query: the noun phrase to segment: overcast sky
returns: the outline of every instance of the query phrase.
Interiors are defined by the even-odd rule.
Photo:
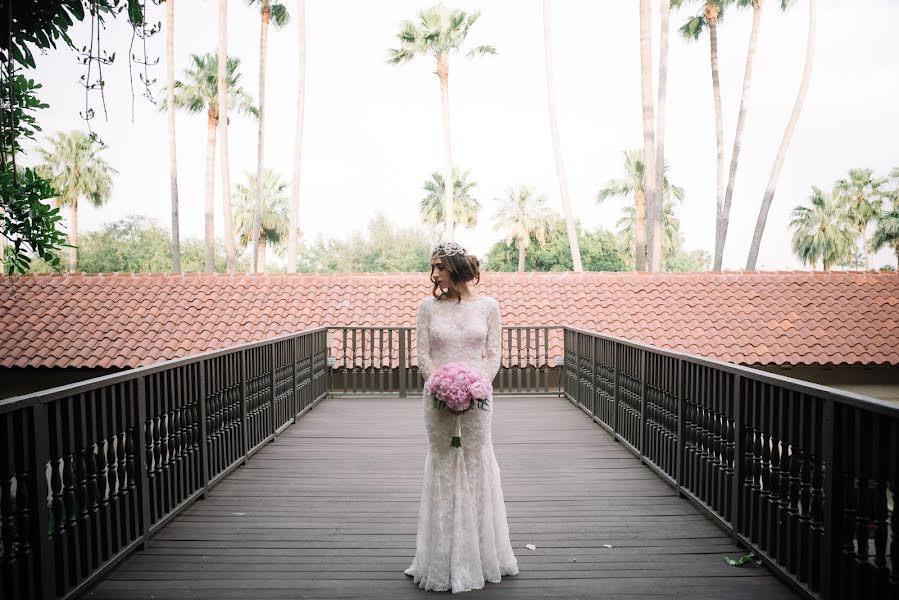
[[[384,61],[401,22],[433,4],[422,0],[307,0],[307,91],[300,216],[304,239],[337,235],[361,228],[379,210],[402,226],[416,223],[423,181],[443,164],[439,86],[430,57],[395,68]],[[807,101],[792,142],[771,211],[759,261],[759,269],[801,268],[790,252],[789,212],[808,197],[812,184],[828,189],[852,167],[873,168],[880,176],[899,165],[899,0],[818,0],[817,52]],[[484,253],[500,235],[491,228],[497,201],[508,185],[529,184],[548,196],[550,207],[562,212],[547,112],[541,1],[537,0],[450,1],[447,6],[483,12],[468,37],[471,45],[492,44],[499,54],[473,60],[455,54],[450,63],[450,95],[454,160],[478,182],[473,195],[482,202],[481,222],[474,231],[459,229],[456,236],[471,252]],[[623,149],[642,147],[638,0],[553,0],[552,17],[560,134],[574,212],[585,226],[614,228],[625,200],[596,205],[596,194],[606,181],[623,175]],[[724,262],[725,268],[743,268],[764,188],[796,94],[804,60],[809,0],[800,0],[785,14],[770,0],[762,17],[750,104]],[[101,115],[92,125],[109,147],[104,154],[119,172],[111,201],[104,209],[82,208],[80,226],[83,232],[130,214],[145,214],[168,227],[170,207],[166,118],[139,96],[132,122],[127,60],[130,29],[122,20],[103,34],[103,47],[117,52],[117,61],[105,71],[108,120],[103,119],[98,95],[91,102]],[[688,248],[714,248],[715,144],[708,38],[686,43],[675,31],[697,7],[673,12],[669,61],[667,155],[670,180],[687,191],[679,213]],[[290,181],[295,118],[297,29],[295,20],[283,30],[270,32],[266,164]],[[51,105],[40,117],[44,132],[86,128],[78,116],[86,101],[77,81],[84,71],[72,50],[62,49],[38,58],[37,79],[45,85],[40,97]],[[206,116],[178,113],[177,134],[182,236],[202,236]],[[720,73],[727,163],[731,153],[751,21],[751,10],[729,12],[719,29]],[[192,53],[215,52],[217,36],[217,1],[177,0],[176,11],[175,68],[180,79]],[[258,98],[259,18],[242,0],[231,0],[229,7],[229,54],[241,58],[242,84]],[[236,115],[230,130],[232,185],[242,182],[256,164],[256,122]],[[148,54],[161,60],[151,73],[164,86],[164,33],[148,41]],[[657,64],[658,3],[653,1],[654,55]],[[82,25],[73,32],[77,46],[88,42],[88,32]],[[150,20],[165,20],[164,5],[151,8]],[[886,251],[879,254],[874,266],[895,263]],[[216,176],[216,204],[221,200]]]

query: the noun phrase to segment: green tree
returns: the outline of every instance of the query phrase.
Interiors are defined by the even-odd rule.
[[[58,206],[67,208],[70,212],[70,225],[69,242],[72,246],[69,256],[69,272],[77,272],[78,218],[79,201],[86,200],[96,207],[102,206],[109,200],[112,190],[112,176],[117,173],[100,154],[105,147],[81,131],[74,130],[70,132],[60,132],[48,140],[50,148],[40,148],[39,152],[43,160],[39,168],[41,175],[49,179],[57,193],[56,202]]]
[[[257,163],[256,184],[256,198],[254,212],[252,238],[253,272],[264,272],[264,265],[260,267],[258,263],[260,239],[260,229],[263,218],[263,205],[264,183],[263,179],[265,120],[265,86],[267,67],[267,47],[269,26],[273,24],[277,30],[283,28],[289,20],[289,16],[286,6],[280,2],[269,0],[246,0],[250,6],[259,6],[261,21],[259,77],[259,109]],[[264,250],[261,255],[264,259]]]
[[[471,191],[478,183],[469,180],[470,170],[466,170],[461,172],[454,167],[453,171],[454,179],[454,196],[455,210],[454,227],[460,224],[471,229],[477,225],[477,220],[481,207],[481,203],[471,195]],[[426,225],[435,226],[443,222],[445,226],[445,189],[443,175],[436,170],[430,178],[424,182],[423,188],[426,193],[425,197],[420,201],[420,210],[422,222]]]
[[[637,232],[645,232],[646,220],[645,182],[646,176],[644,159],[642,149],[624,151],[624,163],[625,177],[611,180],[600,190],[597,196],[597,202],[601,203],[612,197],[633,197],[634,203],[630,210],[625,210],[625,216],[630,218],[633,223],[630,240],[630,248],[625,254],[640,256],[640,250],[644,259],[642,263],[635,262],[635,267],[639,264],[645,264],[646,250],[645,242],[641,244]],[[663,176],[663,195],[665,199],[661,216],[662,224],[662,239],[660,243],[662,252],[662,261],[669,253],[665,251],[665,225],[666,211],[673,211],[673,207],[668,206],[669,202],[683,198],[683,189],[676,186],[672,186],[667,176]]]
[[[887,183],[887,178],[874,178],[872,169],[850,169],[848,178],[838,180],[836,184],[841,196],[847,204],[848,217],[857,230],[862,254],[864,258],[863,265],[866,271],[870,268],[870,252],[867,233],[870,224],[877,219],[881,212],[883,197],[881,187]]]
[[[663,266],[665,271],[670,272],[695,272],[708,270],[712,263],[712,257],[707,251],[700,249],[689,251],[679,248],[676,252],[671,255],[666,257]]]
[[[832,266],[841,264],[851,258],[854,241],[851,221],[847,213],[846,204],[838,188],[831,194],[827,194],[817,187],[813,187],[808,206],[800,205],[793,209],[790,226],[793,230],[792,247],[794,254],[806,265],[814,267],[821,261],[823,270],[828,271]]]
[[[265,169],[263,173],[263,209],[259,228],[260,232],[256,247],[257,258],[252,261],[254,272],[265,272],[266,264],[266,251],[268,247],[280,249],[286,241],[289,229],[287,185],[272,169]],[[235,230],[239,244],[253,252],[253,239],[257,191],[255,179],[248,174],[246,184],[238,184],[234,193],[235,207]]]
[[[218,57],[214,54],[209,53],[202,55],[191,54],[192,66],[184,72],[184,81],[175,81],[176,92],[174,98],[175,107],[193,113],[197,113],[205,110],[207,117],[207,141],[205,175],[205,229],[206,251],[206,271],[211,272],[214,267],[214,171],[217,127],[219,122],[218,91]],[[241,61],[237,58],[229,58],[227,62],[229,99],[231,107],[247,114],[257,115],[257,112],[247,92],[239,86],[240,79],[239,66]]]
[[[104,224],[100,230],[87,232],[81,236],[79,247],[79,267],[84,272],[168,272],[171,266],[172,254],[169,231],[150,218],[140,215],[131,215],[117,221]],[[181,245],[184,272],[195,272],[204,270],[204,241],[194,238],[184,238]],[[224,273],[226,265],[222,239],[217,239],[215,245],[215,271]],[[30,271],[35,272],[51,272],[57,269],[43,260],[33,260]],[[245,259],[238,262],[240,267],[246,271],[247,263]]]
[[[549,218],[546,230],[545,242],[542,246],[530,245],[526,253],[525,266],[526,271],[571,271],[573,267],[567,230],[567,224],[561,216],[552,213]],[[623,271],[626,267],[621,255],[619,254],[615,237],[611,232],[601,228],[591,231],[585,231],[576,223],[576,230],[585,271]],[[485,260],[485,269],[492,271],[517,271],[518,250],[514,242],[501,241],[495,243],[489,250]]]
[[[891,248],[895,253],[897,260],[897,268],[899,268],[899,168],[894,168],[891,172],[890,177],[896,184],[896,188],[887,192],[887,197],[890,201],[891,205],[888,209],[885,206],[878,218],[875,232],[872,239],[872,247],[876,251],[886,247]]]
[[[300,253],[300,271],[331,272],[419,272],[428,271],[430,267],[430,253],[434,242],[420,226],[397,228],[380,212],[371,218],[365,231],[354,231],[347,239],[329,238],[319,238]]]
[[[675,203],[681,200],[683,196],[681,188],[675,187],[670,189],[664,204],[662,216],[662,225],[661,247],[663,263],[680,251],[683,245],[683,238],[680,231],[680,222],[675,213]],[[622,254],[634,261],[635,237],[635,207],[626,205],[622,210],[622,216],[617,223],[620,247]]]
[[[389,50],[388,62],[395,65],[403,64],[419,56],[432,56],[436,58],[436,72],[440,82],[443,131],[444,141],[444,181],[450,181],[451,185],[445,186],[445,201],[446,233],[452,241],[455,214],[454,210],[453,167],[448,87],[449,65],[449,55],[460,50],[466,39],[471,28],[479,17],[480,11],[469,14],[461,10],[452,10],[440,5],[419,12],[417,24],[411,20],[403,22],[397,35],[400,44],[399,48]],[[472,48],[468,51],[468,57],[496,53],[495,47],[483,45]]]
[[[517,271],[522,273],[525,269],[525,257],[527,249],[531,245],[532,239],[536,239],[541,246],[545,243],[546,230],[550,222],[551,214],[546,205],[548,199],[543,195],[536,195],[534,189],[527,186],[521,185],[517,187],[509,186],[506,191],[506,197],[499,199],[500,207],[494,217],[494,229],[498,231],[504,230],[507,244],[514,241],[518,251]]]

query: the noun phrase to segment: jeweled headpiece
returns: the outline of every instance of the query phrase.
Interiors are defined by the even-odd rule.
[[[432,252],[432,257],[461,255],[464,256],[467,254],[464,248],[456,242],[452,241],[448,242],[443,242],[437,245]]]

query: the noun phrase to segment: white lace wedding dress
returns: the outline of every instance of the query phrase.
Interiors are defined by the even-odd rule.
[[[428,441],[414,561],[406,571],[422,589],[461,592],[482,588],[486,581],[498,583],[503,575],[518,574],[518,565],[510,543],[507,519],[498,466],[493,449],[491,427],[497,398],[484,410],[474,407],[461,415],[461,448],[452,448],[450,443],[455,431],[455,420],[452,412],[434,408],[433,397],[425,392],[422,397]],[[442,300],[429,296],[422,301],[418,312],[416,338],[418,365],[425,378],[442,365],[449,362],[460,362],[484,370],[491,382],[500,368],[501,326],[499,304],[495,299],[483,296],[464,301]]]

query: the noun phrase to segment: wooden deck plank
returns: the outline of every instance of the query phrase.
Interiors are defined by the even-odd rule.
[[[402,573],[413,557],[425,447],[420,399],[332,398],[321,403],[209,493],[156,535],[149,548],[129,557],[84,596],[91,598],[335,598],[411,599],[428,595]],[[470,594],[470,598],[526,599],[531,598],[665,598],[792,599],[798,597],[764,568],[753,564],[729,568],[723,558],[742,554],[724,533],[617,443],[568,402],[557,398],[499,397],[495,404],[494,442],[502,475],[512,541],[522,573]]]

